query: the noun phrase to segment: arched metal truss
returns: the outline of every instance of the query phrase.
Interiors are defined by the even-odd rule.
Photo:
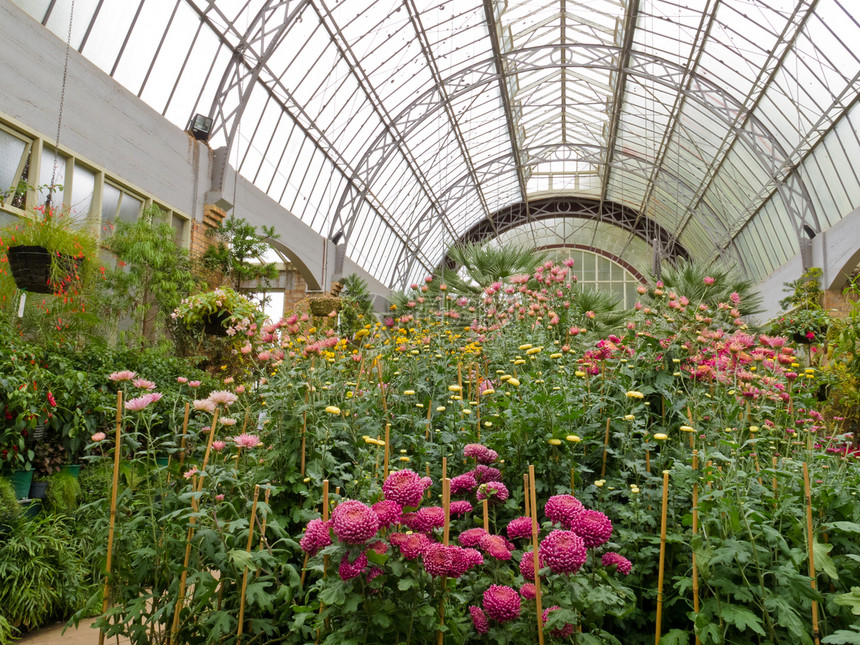
[[[736,219],[727,221],[725,210],[720,217],[716,208],[704,206],[701,186],[687,186],[667,168],[657,166],[655,161],[628,154],[625,158],[609,160],[608,150],[592,146],[589,153],[575,158],[604,166],[616,163],[619,169],[647,175],[649,191],[662,184],[678,194],[685,188],[690,198],[684,204],[683,224],[674,228],[681,234],[701,212],[700,225],[711,234],[717,248],[712,261],[732,245],[735,236],[755,215],[774,193],[778,193],[790,218],[798,241],[810,230],[820,233],[821,227],[802,180],[797,174],[786,174],[784,166],[790,162],[789,154],[761,121],[744,110],[744,106],[718,85],[666,60],[636,52],[628,52],[628,65],[623,71],[627,79],[638,78],[653,86],[666,86],[687,101],[694,102],[733,135],[733,145],[744,147],[766,171],[770,179],[747,203]],[[624,52],[620,47],[569,44],[549,46],[549,57],[544,48],[532,48],[501,54],[506,77],[529,72],[573,68],[606,70],[616,75],[622,71],[618,66]],[[496,60],[489,59],[467,67],[445,81],[443,86],[430,88],[398,115],[392,126],[405,137],[446,106],[435,98],[441,89],[451,99],[500,82]],[[342,230],[348,241],[372,186],[386,159],[400,151],[400,142],[388,128],[369,147],[355,168],[355,173],[363,178],[364,190],[357,190],[353,184],[345,189],[330,228],[330,235]],[[401,287],[405,285],[416,263],[432,266],[432,260],[421,253],[427,238],[438,230],[438,212],[445,212],[468,194],[469,182],[455,180],[444,196],[444,201],[434,200],[433,206],[415,219],[411,229],[400,231],[404,244],[390,286]],[[518,174],[528,175],[527,168],[541,162],[541,156],[530,157],[526,148],[512,159]],[[550,149],[581,150],[590,147],[558,144]],[[652,217],[657,221],[666,214],[657,211]],[[510,155],[503,155],[496,160],[504,164]],[[402,271],[404,257],[411,257]],[[736,250],[731,256],[742,257]]]
[[[691,259],[686,250],[676,242],[671,234],[657,223],[641,217],[636,211],[612,202],[570,197],[553,197],[512,205],[494,213],[491,219],[480,221],[463,234],[452,246],[470,243],[480,243],[525,224],[561,216],[571,218],[596,220],[616,226],[650,244],[656,239],[667,254],[663,256],[673,262],[678,259]],[[597,252],[598,247],[590,245],[571,244],[550,246],[581,248]],[[618,255],[606,252],[606,256],[628,268],[632,266]],[[449,265],[450,261],[447,252],[439,265]],[[639,269],[629,269],[641,279],[642,274]]]

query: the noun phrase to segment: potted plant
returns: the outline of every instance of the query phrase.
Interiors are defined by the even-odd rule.
[[[88,260],[96,257],[98,248],[97,240],[83,228],[83,222],[62,211],[51,207],[39,206],[16,223],[0,230],[0,243],[6,251],[10,271],[17,287],[30,292],[49,294],[66,294],[73,290],[73,284],[84,282],[87,271],[95,267]]]
[[[222,336],[235,334],[236,327],[246,327],[252,324],[261,324],[264,316],[260,308],[245,296],[229,288],[222,287],[215,290],[194,295],[184,299],[171,315],[176,320],[184,323],[189,329],[197,327],[209,334]]]

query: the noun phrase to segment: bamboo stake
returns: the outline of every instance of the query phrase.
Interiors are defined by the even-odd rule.
[[[756,470],[759,475],[761,471],[757,456],[756,455],[755,462],[755,466]],[[759,485],[763,487],[763,482],[761,476],[757,477]]]
[[[323,482],[323,491],[322,514],[323,522],[328,522],[329,518],[329,482],[326,478]],[[327,570],[329,562],[329,556],[324,556],[323,578],[327,578]],[[319,613],[322,614],[325,605],[321,602],[320,603]],[[326,629],[328,629],[328,619],[326,619],[325,624]],[[317,630],[317,639],[319,639],[319,630]]]
[[[817,589],[814,561],[812,510],[811,495],[808,468],[807,463],[803,462],[804,493],[806,502],[806,517],[808,540],[809,566],[810,585],[813,590]],[[813,638],[816,645],[820,644],[818,608],[818,604],[816,600],[812,600],[812,620]]]
[[[432,407],[432,400],[428,398],[427,411],[427,423],[425,433],[425,440],[429,441],[429,437],[431,425]]]
[[[383,409],[387,417],[388,408],[387,407],[387,402],[385,392],[383,385],[383,370],[382,366],[381,361],[377,360],[377,367],[379,379],[379,386],[380,390]]]
[[[699,583],[695,550],[692,554],[692,580],[693,602],[694,613],[698,614],[700,610],[699,591]],[[692,503],[692,534],[694,539],[698,532],[698,480],[693,482]],[[693,471],[697,470],[698,466],[698,451],[693,449]],[[695,635],[695,644],[700,645],[700,640],[698,635]]]
[[[663,592],[665,557],[668,492],[669,470],[663,470],[663,489],[661,519],[661,535],[658,580],[656,620],[655,645],[659,645],[661,634],[662,608],[663,602]]]
[[[458,385],[460,388],[460,392],[462,392],[462,363],[458,361]]]
[[[309,402],[309,391],[305,390],[305,409],[303,412],[303,421],[301,437],[301,462],[300,471],[303,478],[305,477],[306,465],[306,442],[307,420],[307,406]]]
[[[190,403],[186,401],[183,425],[183,429],[180,447],[179,468],[179,472],[182,473],[186,447],[187,437],[187,432],[190,415]],[[168,484],[170,481],[170,475],[168,472]]]
[[[485,531],[489,533],[488,500],[482,500],[483,518],[483,526]]]
[[[776,497],[777,491],[777,478],[775,472],[772,479],[772,488],[774,493],[774,497]],[[772,460],[772,466],[775,471],[777,467],[777,457],[773,455]]]
[[[442,482],[442,501],[444,512],[443,545],[448,546],[449,542],[450,520],[450,479],[443,477]],[[445,593],[447,585],[447,577],[442,577],[442,593],[440,599],[439,612],[440,626],[444,626],[445,604]],[[444,633],[440,630],[438,633],[438,645],[444,644]]]
[[[536,508],[535,472],[534,465],[530,464],[528,476],[531,511],[534,577],[537,622],[539,645],[543,645],[544,641],[541,588],[540,578],[539,549],[538,533],[539,533]]]
[[[111,504],[109,530],[106,560],[106,569],[103,596],[103,614],[107,611],[109,604],[110,591],[109,584],[109,579],[112,567],[112,556],[116,517],[117,495],[119,470],[121,451],[121,435],[123,393],[120,389],[117,393],[115,442],[114,455],[114,464],[112,481]],[[99,645],[104,645],[105,636],[104,631],[100,629],[99,636]]]
[[[570,485],[571,495],[574,495],[575,491],[575,469],[571,467],[570,472]]]
[[[610,438],[610,419],[607,417],[606,428],[602,462],[601,479],[605,477],[606,467],[607,454],[607,450]]]
[[[246,433],[249,420],[249,410],[246,410],[243,425],[242,434]]]
[[[245,597],[247,586],[248,569],[245,565],[243,574],[238,621],[236,645],[241,645],[241,640],[244,624],[244,615]],[[246,548],[246,552],[250,555],[253,536],[257,505],[259,496],[259,485],[255,485],[253,502],[252,506],[248,537]]]
[[[390,423],[386,423],[385,430],[384,462],[384,478],[388,479],[387,478],[389,474],[390,446]]]
[[[528,473],[523,473],[524,489],[524,513],[526,517],[531,517],[530,509],[529,490],[529,484]]]
[[[646,470],[649,475],[650,473],[650,451],[646,449]]]

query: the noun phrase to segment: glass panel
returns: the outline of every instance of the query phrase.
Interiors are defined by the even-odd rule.
[[[122,194],[119,189],[105,182],[103,185],[102,210],[101,219],[103,223],[102,228],[103,236],[112,234],[113,230],[113,224],[118,212],[119,204]]]
[[[137,220],[143,205],[143,201],[127,193],[123,192],[118,215],[118,219],[129,222],[133,222]]]
[[[77,164],[76,163],[74,171],[70,204],[71,213],[80,217],[86,217],[89,213],[92,205],[95,183],[95,175],[92,171]]]
[[[44,146],[42,153],[38,178],[30,178],[31,184],[36,179],[38,190],[37,203],[44,204],[48,194],[52,192],[52,202],[55,207],[63,202],[65,171],[67,158],[60,154],[55,154],[54,150]]]
[[[6,192],[8,188],[13,193],[18,184],[20,177],[16,176],[21,163],[22,157],[27,147],[26,142],[15,136],[1,129],[0,130],[0,192]]]

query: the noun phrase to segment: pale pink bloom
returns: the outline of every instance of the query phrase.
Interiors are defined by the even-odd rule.
[[[231,438],[239,448],[253,448],[262,444],[258,436],[244,433]]]
[[[109,380],[114,381],[120,381],[131,380],[136,377],[136,372],[125,370],[123,371],[114,372],[109,375]]]
[[[245,392],[246,388],[242,385],[240,385],[236,387],[235,390],[237,394],[241,394]]]
[[[234,378],[232,377],[228,377],[224,379],[224,383],[227,384],[231,384],[234,382]]]
[[[185,377],[177,377],[177,382],[181,384],[184,384],[188,382],[188,379]]]
[[[93,442],[98,442],[102,441],[106,438],[106,434],[103,432],[98,432],[94,434],[93,434],[91,438]]]
[[[239,398],[235,394],[228,391],[214,391],[208,397],[210,401],[216,404],[221,404],[228,406],[235,402]]]
[[[194,410],[198,411],[202,411],[211,413],[214,412],[216,405],[214,402],[208,399],[204,399],[202,400],[193,400],[193,406]]]
[[[567,259],[563,261],[563,263],[566,267],[572,268],[574,265],[574,260],[570,258]]]
[[[189,381],[188,383],[189,387],[194,388],[196,388],[200,386],[201,385],[201,381]]]
[[[212,446],[213,450],[219,451],[223,450],[226,446],[226,442],[219,440],[213,441]]]
[[[225,497],[224,494],[218,494],[215,496],[215,500],[218,501],[223,501],[224,497]]]
[[[142,389],[151,390],[155,388],[155,383],[145,379],[140,378],[132,380],[132,384],[136,387]]]
[[[196,466],[194,466],[189,470],[184,473],[184,477],[185,479],[189,479],[199,472]]]
[[[236,424],[237,423],[236,419],[230,418],[225,418],[227,417],[220,419],[220,423],[223,425],[228,426],[232,426]]]
[[[242,354],[248,354],[252,351],[252,347],[250,343],[246,343],[240,350]]]
[[[126,410],[133,411],[140,411],[146,408],[149,404],[153,402],[153,398],[149,395],[145,395],[140,397],[130,399],[126,401],[125,406]]]
[[[705,276],[707,277],[704,277],[703,281],[705,285],[710,285],[714,284],[715,280],[714,278],[710,276]]]

